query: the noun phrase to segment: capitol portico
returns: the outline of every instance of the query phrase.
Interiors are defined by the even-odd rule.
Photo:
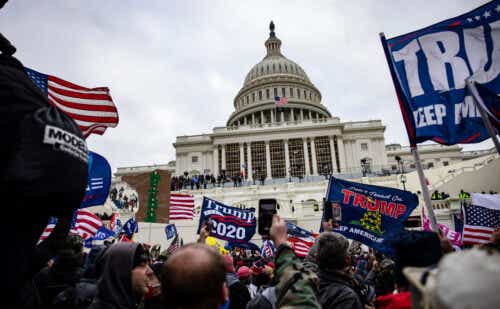
[[[219,175],[223,170],[228,177],[243,174],[247,180],[304,177],[336,173],[360,173],[362,164],[365,171],[376,172],[388,165],[384,139],[385,127],[380,120],[352,122],[341,122],[339,118],[333,116],[322,101],[321,93],[310,80],[305,71],[296,63],[286,58],[281,52],[281,41],[275,34],[274,24],[271,22],[269,38],[265,42],[266,56],[250,70],[233,102],[235,110],[229,117],[225,127],[214,128],[212,133],[177,137],[174,146],[176,150],[176,175],[186,172],[193,174],[212,174]],[[275,97],[287,98],[288,102],[282,107],[277,107]]]

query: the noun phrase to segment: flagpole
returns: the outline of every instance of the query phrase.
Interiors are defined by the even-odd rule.
[[[481,115],[482,119],[489,134],[492,139],[495,146],[498,154],[500,154],[500,142],[498,141],[497,134],[492,126],[487,113],[484,107],[485,105],[483,100],[479,94],[475,86],[474,82],[475,82],[473,78],[468,78],[466,81],[468,87],[472,94],[475,104]]]
[[[432,230],[437,233],[438,229],[436,220],[435,215],[433,210],[429,193],[425,178],[422,167],[418,150],[416,145],[411,145],[411,151],[413,154],[421,186],[424,199],[424,203],[427,211],[428,217],[430,221],[430,225]]]
[[[152,222],[150,222],[149,227],[148,243],[149,245],[151,242],[151,234],[152,226]]]

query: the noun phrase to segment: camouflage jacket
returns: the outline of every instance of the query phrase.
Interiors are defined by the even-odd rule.
[[[290,247],[282,245],[277,249],[275,262],[276,264],[276,278],[278,282],[276,288],[277,308],[322,308],[317,298],[319,279],[315,273],[301,262]]]

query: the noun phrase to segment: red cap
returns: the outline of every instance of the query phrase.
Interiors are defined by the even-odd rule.
[[[238,278],[244,278],[249,277],[251,273],[249,268],[247,266],[243,266],[238,269],[237,274]]]

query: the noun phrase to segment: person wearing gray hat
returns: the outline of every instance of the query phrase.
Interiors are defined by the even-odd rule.
[[[332,232],[323,232],[317,241],[317,258],[319,270],[320,286],[320,302],[323,308],[331,309],[356,308],[363,309],[363,298],[361,294],[361,288],[351,275],[343,270],[348,263],[348,254],[349,242],[343,235]]]

